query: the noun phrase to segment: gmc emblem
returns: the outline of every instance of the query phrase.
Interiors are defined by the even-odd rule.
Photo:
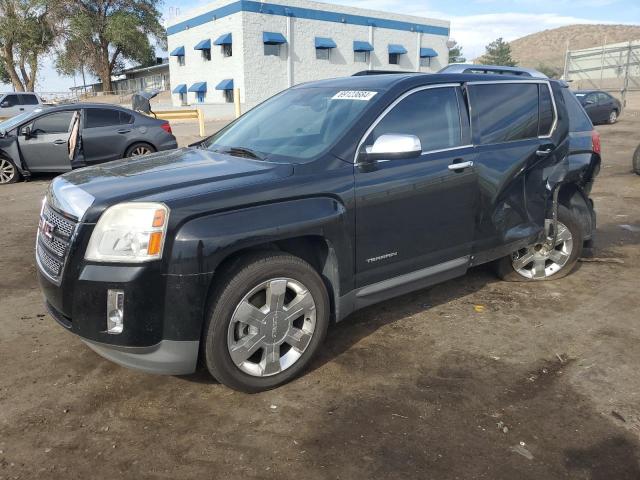
[[[52,239],[55,229],[55,225],[42,218],[40,222],[40,230],[43,235],[49,239]]]

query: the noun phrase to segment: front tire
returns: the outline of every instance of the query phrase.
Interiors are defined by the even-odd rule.
[[[203,352],[205,364],[213,377],[231,388],[249,393],[254,393],[274,388],[292,380],[305,368],[317,352],[325,337],[329,322],[329,303],[328,294],[322,279],[308,263],[299,258],[285,253],[275,252],[249,256],[238,263],[220,282],[221,287],[215,295],[203,333]]]
[[[558,279],[570,274],[581,255],[583,248],[583,236],[582,227],[579,220],[573,212],[563,205],[558,205],[558,233],[555,246],[551,249],[545,244],[537,244],[517,251],[512,254],[497,261],[497,272],[499,277],[506,281],[522,282],[527,281],[542,281]],[[548,240],[551,240],[552,235],[551,230],[552,220],[548,219],[544,221]]]
[[[10,184],[15,183],[21,179],[21,175],[14,163],[9,159],[4,157],[0,157],[0,184]]]
[[[611,111],[608,119],[608,123],[610,124],[614,124],[617,122],[618,118],[618,111],[614,109],[614,110]]]

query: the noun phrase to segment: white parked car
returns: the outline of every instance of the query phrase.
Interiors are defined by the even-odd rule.
[[[0,93],[0,119],[6,119],[25,112],[30,112],[40,107],[44,104],[41,99],[37,94],[29,92],[13,92],[11,93]]]

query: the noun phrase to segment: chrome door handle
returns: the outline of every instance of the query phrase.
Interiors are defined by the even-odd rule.
[[[123,134],[130,133],[131,131],[131,129],[121,129],[117,130],[117,133],[119,134]]]
[[[63,140],[57,140],[53,142],[56,145],[60,145],[67,144],[67,141]]]
[[[538,150],[536,151],[536,155],[541,157],[549,155],[553,150],[549,148],[550,149],[542,150]]]
[[[471,167],[474,165],[473,161],[467,161],[465,162],[455,163],[448,165],[448,169],[453,170],[458,170],[466,168]]]

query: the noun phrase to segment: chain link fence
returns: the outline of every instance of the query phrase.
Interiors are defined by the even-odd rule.
[[[567,52],[564,70],[564,79],[571,82],[572,89],[597,89],[607,91],[620,99],[625,107],[640,109],[640,40],[604,45],[600,47]]]

